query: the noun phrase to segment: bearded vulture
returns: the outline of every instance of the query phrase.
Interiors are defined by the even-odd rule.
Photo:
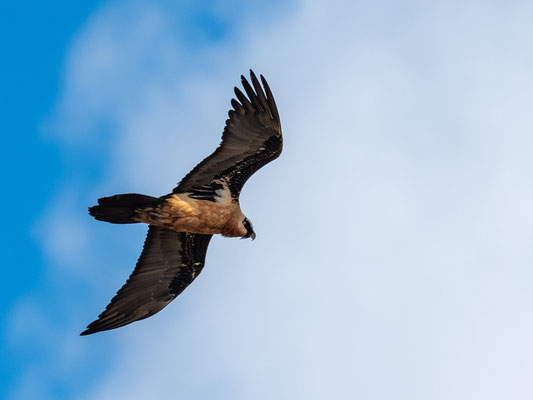
[[[213,235],[218,234],[228,237],[255,238],[255,233],[249,219],[242,213],[239,203],[239,196],[243,186],[253,173],[280,155],[282,150],[282,132],[277,107],[267,82],[261,74],[261,84],[254,73],[250,70],[251,84],[241,75],[241,79],[246,95],[235,86],[234,90],[237,100],[233,99],[219,147],[186,175],[170,194],[159,197],[136,194],[121,194],[98,199],[98,205],[89,208],[89,212],[95,219],[117,224],[144,223],[149,225],[143,249],[132,274],[96,321],[92,322],[81,335],[87,335],[102,331],[114,329],[151,316],[160,311],[183,291],[198,275],[203,269],[208,245]]]

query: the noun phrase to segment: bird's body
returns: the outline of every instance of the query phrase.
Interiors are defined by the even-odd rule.
[[[251,70],[252,87],[245,78],[241,76],[247,96],[235,87],[235,93],[239,101],[232,99],[232,105],[220,145],[215,152],[201,162],[186,176],[171,193],[160,197],[155,197],[138,194],[122,194],[99,199],[96,206],[89,208],[90,214],[99,220],[115,223],[147,223],[149,228],[142,253],[131,276],[96,321],[90,324],[83,335],[116,328],[150,316],[158,312],[184,290],[203,269],[208,244],[213,234],[220,234],[227,237],[256,238],[250,221],[242,213],[239,202],[240,191],[249,177],[260,168],[280,155],[282,148],[281,126],[276,104],[266,81],[261,75],[262,85]]]
[[[194,199],[186,193],[173,194],[164,199],[164,202],[137,210],[138,221],[157,226],[181,232],[186,232],[206,234],[221,234],[227,237],[241,237],[246,235],[246,231],[240,222],[244,219],[238,200],[232,199],[228,189],[226,186],[214,201]]]

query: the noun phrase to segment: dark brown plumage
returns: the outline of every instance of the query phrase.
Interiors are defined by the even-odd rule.
[[[235,87],[235,93],[238,100],[232,99],[232,105],[219,147],[184,177],[172,193],[159,197],[154,197],[137,194],[123,194],[99,199],[97,205],[89,209],[90,214],[99,220],[115,223],[129,223],[144,222],[150,224],[142,253],[131,276],[102,313],[81,335],[85,335],[120,327],[156,314],[182,292],[200,273],[204,265],[207,248],[212,235],[218,233],[228,236],[255,237],[250,221],[241,213],[239,202],[239,195],[244,184],[254,172],[280,155],[282,150],[282,138],[279,114],[271,91],[265,79],[261,76],[262,87],[254,72],[250,71],[252,85],[241,75],[242,82],[246,95]]]
[[[233,196],[238,196],[244,184],[249,177],[260,168],[280,155],[282,150],[282,141],[280,121],[276,105],[270,89],[265,79],[260,76],[266,92],[266,97],[256,76],[256,75],[251,70],[251,80],[256,92],[242,75],[241,78],[243,86],[251,102],[237,87],[233,88],[240,103],[233,98],[231,102],[233,109],[228,112],[229,118],[226,122],[221,144],[212,154],[197,165],[190,173],[186,175],[172,193],[182,193],[195,188],[207,186],[220,179],[227,179]]]

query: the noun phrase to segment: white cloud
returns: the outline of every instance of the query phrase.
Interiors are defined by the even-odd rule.
[[[531,7],[523,2],[504,7],[498,3],[338,2],[302,2],[276,23],[263,26],[257,15],[244,22],[237,35],[191,52],[180,45],[164,6],[120,2],[95,15],[73,44],[58,124],[83,133],[104,118],[112,127],[110,170],[97,194],[125,191],[161,193],[217,145],[232,87],[250,66],[267,76],[278,100],[286,139],[283,156],[253,177],[242,196],[243,208],[254,222],[259,239],[253,243],[216,239],[210,248],[207,268],[189,290],[159,315],[111,334],[117,342],[116,366],[83,398],[151,398],[174,396],[186,398],[322,398],[411,399],[530,398],[533,392],[530,382],[533,324],[528,305],[532,304],[531,283],[531,174],[532,82]],[[95,266],[97,275],[109,266]]]
[[[79,268],[82,260],[87,257],[89,241],[89,234],[86,223],[84,219],[86,210],[84,206],[80,207],[79,197],[73,192],[73,188],[61,190],[57,195],[49,209],[45,211],[45,215],[37,224],[35,228],[35,235],[41,243],[46,256],[50,262],[54,265],[73,272]],[[83,209],[84,213],[80,213]]]

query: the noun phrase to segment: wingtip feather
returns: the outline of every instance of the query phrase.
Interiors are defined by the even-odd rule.
[[[265,90],[268,102],[272,112],[275,119],[279,120],[279,115],[275,101],[271,90],[267,81],[261,73],[260,75],[261,81]]]
[[[239,88],[235,87],[235,93],[238,99],[247,112],[253,112],[253,108],[252,104],[244,94]]]

